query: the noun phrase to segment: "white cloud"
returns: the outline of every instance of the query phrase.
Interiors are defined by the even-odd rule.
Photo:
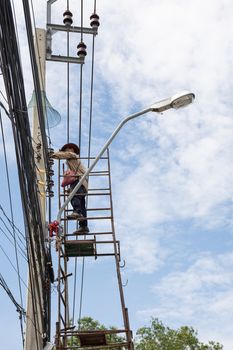
[[[159,269],[163,263],[166,256],[166,250],[161,248],[159,241],[152,236],[148,237],[148,231],[146,235],[142,229],[141,234],[136,233],[135,231],[134,236],[128,235],[125,229],[125,237],[122,237],[121,241],[122,243],[124,256],[127,257],[127,263],[132,271],[149,274],[154,272],[154,271]]]
[[[225,254],[213,255],[207,254],[199,258],[191,265],[167,274],[157,281],[153,288],[156,306],[146,310],[142,310],[138,311],[138,317],[142,317],[147,320],[152,316],[157,317],[176,327],[183,325],[191,325],[199,330],[201,338],[205,341],[213,339],[224,342],[224,339],[230,339],[232,334],[230,325],[233,314],[233,306],[232,299],[233,275],[232,271],[233,253],[230,252]],[[224,323],[224,327],[218,326]],[[226,349],[231,349],[231,347],[226,347]]]
[[[154,274],[166,267],[166,257],[171,258],[171,243],[164,244],[162,238],[166,233],[158,225],[171,225],[174,221],[178,222],[180,234],[185,238],[184,220],[202,228],[202,232],[211,238],[211,228],[226,228],[232,215],[232,85],[232,56],[233,40],[230,29],[232,25],[232,2],[228,0],[184,1],[120,0],[116,3],[108,0],[103,0],[96,5],[101,25],[96,39],[94,133],[93,151],[98,149],[122,116],[126,115],[162,98],[172,95],[180,90],[189,89],[196,93],[196,103],[183,111],[170,111],[156,117],[152,115],[128,124],[113,145],[112,160],[112,173],[114,192],[114,202],[117,233],[121,240],[123,254],[131,271]],[[220,255],[214,258],[207,254],[192,265],[177,271],[166,273],[154,290],[161,299],[151,303],[151,310],[169,320],[186,320],[203,329],[202,336],[211,339],[214,332],[231,350],[232,338],[229,327],[217,333],[219,325],[214,320],[231,325],[230,318],[233,314],[231,293],[232,285],[232,254]],[[53,107],[61,113],[64,121],[66,114],[66,64],[47,63],[47,85],[48,97]],[[77,140],[77,131],[79,87],[79,71],[71,66],[72,85],[70,103],[72,126],[72,139]],[[19,30],[27,94],[29,98],[33,87],[25,35],[25,25],[21,22]],[[34,1],[37,26],[45,27],[46,2]],[[52,131],[54,146],[59,147],[66,137],[63,123]],[[66,5],[66,0],[54,3],[53,21],[62,23],[62,15]],[[85,79],[89,85],[90,49],[90,40],[85,38],[88,45],[88,56],[84,69]],[[85,2],[85,24],[89,22],[93,1]],[[84,92],[84,118],[87,126],[89,94]],[[69,2],[78,26],[80,12],[75,2]],[[21,6],[16,2],[19,21],[23,18]],[[176,255],[173,268],[180,265],[180,260]],[[172,233],[174,240],[178,232],[175,226]],[[147,298],[150,285],[144,285]],[[88,138],[85,125],[83,139]],[[148,311],[142,311],[139,315],[146,315]]]

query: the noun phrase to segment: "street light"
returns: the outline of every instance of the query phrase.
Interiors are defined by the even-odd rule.
[[[77,185],[73,189],[60,209],[57,216],[57,222],[60,223],[61,219],[61,215],[67,205],[71,200],[74,196],[77,191],[81,186],[103,154],[106,150],[125,123],[132,119],[149,112],[155,112],[159,113],[172,108],[178,109],[179,108],[184,107],[193,102],[195,97],[194,93],[188,92],[182,92],[171,97],[157,102],[145,109],[141,111],[126,117],[123,119],[114,131],[101,150],[98,154],[93,162],[81,178]]]
[[[169,98],[157,102],[151,106],[151,111],[159,113],[172,108],[177,109],[184,107],[193,102],[195,96],[193,93],[185,91],[186,92],[179,93]]]

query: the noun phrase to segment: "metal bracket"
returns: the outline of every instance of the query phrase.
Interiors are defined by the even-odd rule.
[[[62,62],[66,62],[80,64],[84,64],[86,58],[82,57],[73,57],[57,55],[52,55],[52,35],[56,33],[56,32],[79,33],[97,35],[99,29],[90,27],[91,28],[85,27],[67,26],[63,25],[53,24],[51,22],[51,7],[53,3],[57,1],[58,0],[48,0],[47,3],[47,22],[46,43],[46,60],[53,61]]]
[[[76,33],[90,34],[97,35],[98,33],[97,29],[95,28],[84,27],[70,26],[61,25],[48,23],[47,25],[47,29],[49,32],[50,30],[52,35],[59,31],[69,32]]]
[[[47,53],[46,59],[49,61],[66,62],[73,63],[84,64],[85,62],[84,58],[82,57],[72,57],[57,55],[52,55]]]

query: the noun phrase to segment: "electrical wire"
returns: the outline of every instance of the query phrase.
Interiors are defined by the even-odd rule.
[[[67,63],[67,143],[69,143],[70,123],[70,65],[68,61]],[[67,57],[69,57],[70,35],[69,30],[67,30]],[[67,10],[69,10],[69,0],[67,0]]]
[[[93,96],[94,78],[94,63],[95,55],[94,57],[95,49],[95,37],[93,34],[92,49],[92,57],[91,76],[91,86],[90,101],[90,105],[89,124],[89,132],[88,151],[88,168],[90,165],[91,147],[92,128],[93,107]]]
[[[13,269],[16,273],[17,275],[17,269],[13,264],[11,260],[7,254],[6,253],[4,249],[0,243],[0,248],[3,253],[12,267]],[[31,294],[33,302],[36,303],[33,292],[32,293],[32,288],[29,289],[26,283],[20,275],[20,278],[22,283],[25,287],[28,293]],[[32,320],[28,314],[27,313],[27,318],[31,321],[34,326],[36,331],[42,336],[43,335],[38,328],[35,323],[33,319]],[[0,284],[1,286],[1,282]]]
[[[80,153],[81,155],[81,148],[82,142],[81,138],[82,134],[82,101],[83,79],[83,65],[81,62],[80,67],[80,81],[79,90],[80,94],[79,99],[79,139],[78,146],[79,144]],[[81,44],[83,41],[83,0],[81,0],[80,6],[81,4],[80,13],[81,19],[80,17],[81,25]]]
[[[18,245],[17,252],[19,248],[19,253],[24,259],[24,260],[28,261],[27,258],[27,257],[24,250],[19,246],[18,241],[17,243],[17,247]],[[6,233],[2,228],[3,227],[0,227],[0,231],[4,234],[8,241],[14,246],[15,246],[14,242],[10,239]]]
[[[25,239],[26,241],[25,236],[17,227],[10,219],[6,214],[2,206],[0,204],[0,209],[2,212],[4,216],[9,223],[12,228],[14,227],[14,228],[20,235],[23,239],[23,242],[19,236],[18,237],[21,243],[24,245]],[[26,248],[25,245],[24,247]]]
[[[93,107],[93,98],[94,78],[94,63],[95,55],[94,57],[95,45],[95,35],[93,35],[92,45],[92,49],[91,70],[91,84],[90,91],[91,89],[90,96],[90,106],[89,123],[89,127],[88,148],[88,168],[90,165],[91,143],[92,131],[92,127]],[[83,257],[82,262],[81,282],[80,289],[80,295],[79,312],[78,323],[80,327],[80,322],[82,315],[83,292],[84,288],[84,284],[85,264],[85,257]],[[94,13],[96,13],[96,0],[94,0]],[[87,197],[86,205],[88,205],[88,199]],[[74,289],[74,292],[76,292],[76,289]],[[81,0],[82,4],[83,0]],[[81,135],[81,131],[80,129],[80,133]]]
[[[2,92],[1,90],[0,93],[5,101],[5,102],[9,103],[8,102],[6,98]],[[5,109],[4,105],[1,104],[1,106]]]
[[[22,317],[26,315],[26,313],[24,309],[21,305],[18,304],[6,283],[3,277],[0,272],[0,287],[1,285],[9,297],[16,307],[16,310],[19,314],[20,325],[21,329],[21,333],[23,346],[24,346],[24,334],[23,330]]]
[[[6,253],[2,245],[0,243],[0,248],[10,264],[16,273],[17,275],[17,272],[18,274],[17,269],[14,265],[9,257]],[[20,279],[23,285],[27,288],[27,285],[21,276],[20,274]]]
[[[43,150],[44,166],[45,164],[46,173],[48,173],[49,167],[47,136],[45,132],[44,117],[44,111],[42,103],[41,89],[35,54],[33,39],[29,5],[27,0],[23,0],[25,18],[29,45],[31,60],[34,82],[35,90],[35,94],[37,102],[37,106],[40,128],[41,136],[43,147],[42,152]],[[47,334],[47,338],[51,337],[50,336],[50,328],[49,302],[49,297],[46,289],[42,287],[42,293],[40,290],[39,294],[42,294],[42,300],[40,295],[38,300],[46,305],[43,307],[44,317],[41,314],[42,323],[43,323],[42,327],[45,334]],[[41,255],[39,249],[36,253],[40,255],[39,262],[39,269],[41,277],[42,286],[44,277],[43,274],[45,267],[46,260],[44,243],[43,241],[43,237],[41,234],[41,239],[40,245],[42,249],[43,253],[43,258]],[[35,25],[35,19],[33,5],[32,1],[31,1],[33,11],[34,21]],[[48,127],[48,118],[46,118],[47,124]],[[48,135],[49,141],[50,139],[50,135]],[[47,182],[49,178],[47,175]],[[38,41],[37,43],[37,49],[38,47]],[[41,304],[40,308],[43,306]],[[40,72],[42,71],[40,68]],[[48,130],[49,133],[49,127]],[[39,286],[36,287],[39,288]]]
[[[26,314],[26,313],[23,307],[18,303],[17,303],[5,281],[1,273],[0,274],[0,286],[2,286],[12,301],[15,305],[18,313],[19,311],[20,313],[21,314]]]
[[[44,79],[42,75],[42,70],[41,61],[42,60],[38,59],[38,63],[40,68],[38,71],[38,72],[40,75],[40,81],[42,85],[42,91],[45,91],[45,84]],[[43,112],[45,113],[45,118],[48,135],[48,138],[50,142],[50,130],[48,121],[47,108],[43,108]],[[34,28],[34,32],[36,33],[36,26],[35,13],[33,3],[33,1],[31,0],[32,16]],[[39,36],[35,35],[35,42],[38,58],[39,56],[39,48],[38,37]]]
[[[49,167],[48,164],[48,148],[46,135],[45,128],[45,122],[43,105],[41,91],[40,81],[39,76],[39,72],[37,64],[34,44],[33,39],[32,25],[29,5],[28,0],[22,0],[23,2],[24,14],[25,18],[26,28],[28,39],[30,56],[31,60],[31,64],[33,76],[35,90],[35,94],[37,106],[38,115],[40,127],[41,135],[43,143],[43,152],[46,171]]]
[[[13,236],[14,242],[15,254],[17,269],[18,277],[18,281],[20,296],[20,300],[22,308],[23,308],[23,300],[21,283],[20,278],[20,271],[18,255],[17,244],[16,239],[16,235],[14,221],[13,206],[12,201],[12,197],[10,181],[8,164],[7,159],[6,149],[4,132],[3,127],[1,111],[1,108],[0,111],[0,121],[2,138],[4,154],[5,165],[7,182],[8,191],[9,203],[10,205],[11,221],[13,224],[12,228],[13,230]]]
[[[79,93],[80,91],[79,98],[79,130],[78,135],[79,135],[78,139],[78,143],[80,152],[81,152],[81,146],[82,142],[81,138],[82,134],[82,106],[83,96],[82,92],[83,88],[83,64],[80,64],[80,76]],[[74,320],[76,301],[75,303],[76,298],[77,284],[77,256],[75,259],[74,282],[73,295],[73,301],[72,320],[72,321],[74,325]],[[81,0],[80,3],[80,14],[81,30],[81,34],[80,41],[83,42],[83,0]],[[78,225],[77,223],[77,227],[78,229]]]
[[[1,4],[0,19],[0,59],[9,107],[9,113],[13,121],[12,128],[15,142],[16,156],[21,194],[23,206],[27,243],[30,248],[28,251],[32,266],[32,270],[29,264],[29,281],[31,284],[31,292],[34,293],[34,288],[38,297],[38,306],[35,302],[35,294],[32,299],[35,305],[33,312],[34,323],[37,327],[37,317],[41,317],[43,333],[46,331],[44,313],[45,307],[43,306],[44,300],[43,296],[44,290],[42,291],[39,284],[39,279],[43,286],[44,275],[44,271],[46,256],[45,252],[44,239],[40,210],[37,192],[37,181],[33,149],[31,144],[30,127],[27,113],[22,111],[27,111],[27,105],[25,96],[22,72],[20,62],[12,12],[10,4],[7,0],[2,0]],[[33,42],[30,24],[30,15],[27,1],[24,0],[25,16],[29,41],[29,46],[33,46]],[[32,49],[31,51],[32,67],[36,76],[36,64]],[[43,125],[43,113],[40,122],[42,131],[44,130]],[[37,83],[36,91],[40,94]],[[45,133],[42,132],[42,137],[46,138]],[[48,142],[45,142],[45,149]],[[32,285],[32,279],[35,286]],[[37,278],[33,278],[36,274]]]
[[[79,98],[79,137],[78,142],[80,151],[81,153],[81,146],[82,142],[81,138],[82,134],[82,103],[83,95],[82,97],[83,83],[83,64],[81,64],[80,67],[80,82],[79,89],[80,93]],[[75,259],[75,265],[74,280],[73,299],[73,316],[72,318],[74,324],[75,307],[76,303],[75,302],[76,298],[77,282],[77,256]],[[80,41],[83,42],[83,0],[81,0],[80,3],[80,12],[81,32],[81,36]],[[82,268],[83,270],[84,262],[84,257],[82,260]]]

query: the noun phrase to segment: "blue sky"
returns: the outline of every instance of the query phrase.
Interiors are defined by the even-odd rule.
[[[96,40],[94,105],[92,151],[95,155],[114,128],[124,116],[137,111],[163,98],[169,97],[182,90],[192,90],[196,95],[195,104],[179,111],[170,110],[161,115],[150,114],[128,123],[111,146],[112,180],[116,233],[121,242],[122,258],[126,260],[126,266],[123,271],[123,281],[129,280],[124,290],[133,330],[148,323],[151,316],[157,317],[171,327],[190,325],[197,329],[202,341],[213,340],[223,343],[226,350],[232,350],[233,287],[232,186],[232,146],[233,140],[232,111],[233,37],[231,32],[233,8],[232,2],[228,0],[185,1],[181,0],[146,1],[132,0],[115,2],[103,0],[96,3],[101,25]],[[111,260],[86,261],[86,276],[83,312],[91,315],[107,325],[119,323],[115,276]],[[53,146],[57,148],[66,141],[64,134],[64,122],[66,114],[66,64],[48,62],[47,67],[47,97],[55,109],[59,111],[63,119],[60,125],[51,131]],[[1,288],[0,301],[3,311],[0,318],[1,341],[5,348],[21,349],[19,326],[14,308]],[[29,102],[33,88],[21,4],[15,3],[27,98]],[[10,126],[4,118],[8,157],[15,209],[15,223],[23,229],[22,216],[15,173],[16,169]],[[72,127],[71,139],[76,143],[79,93],[79,68],[71,66],[71,90],[70,103]],[[86,149],[88,118],[90,71],[90,56],[87,56],[84,72],[83,150]],[[19,301],[17,277],[4,255],[0,250],[1,273]],[[43,28],[46,20],[46,1],[34,1],[36,25]],[[58,0],[54,7],[54,22],[61,23],[66,1]],[[0,244],[4,246],[9,257],[14,261],[13,248],[0,233]],[[0,172],[6,193],[6,181],[2,148],[0,148]],[[93,1],[86,1],[84,18],[87,25],[92,11]],[[79,7],[70,0],[70,8],[78,25]],[[8,198],[4,194],[0,203],[10,215]],[[53,44],[62,51],[64,46],[64,37]],[[21,261],[22,274],[26,283],[27,277],[24,265]],[[57,201],[55,197],[53,213],[55,217]],[[0,76],[0,86],[3,91],[3,82]],[[12,329],[18,337],[11,337]],[[56,302],[56,293],[54,292],[54,309]],[[74,39],[74,49],[78,40]],[[91,43],[86,39],[89,48]]]

